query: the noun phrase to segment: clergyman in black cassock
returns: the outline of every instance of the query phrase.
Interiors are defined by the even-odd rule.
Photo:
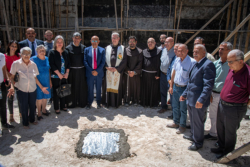
[[[141,88],[141,105],[145,107],[158,107],[160,99],[160,82],[159,78],[160,74],[160,68],[161,60],[160,62],[161,53],[162,51],[156,47],[156,43],[154,38],[149,38],[147,42],[148,44],[148,48],[143,50],[143,58],[142,69]]]
[[[136,37],[132,36],[130,37],[129,38],[129,47],[126,48],[125,52],[127,55],[127,63],[125,71],[123,77],[123,94],[125,105],[126,106],[128,106],[130,103],[131,102],[136,105],[140,103],[140,85],[142,64],[143,58],[142,51],[140,48],[136,47],[137,41]]]
[[[71,95],[67,96],[67,101],[69,105],[69,108],[80,107],[84,108],[87,104],[88,91],[86,75],[86,69],[84,66],[84,50],[86,47],[80,43],[81,39],[81,34],[77,32],[73,34],[73,42],[66,47],[69,53],[70,67],[70,71],[68,81],[69,84],[71,84]]]
[[[106,72],[103,82],[102,93],[102,104],[107,106],[105,107],[109,107],[109,106],[118,108],[122,103],[122,83],[123,73],[126,66],[127,61],[127,57],[125,53],[124,54],[125,49],[124,46],[119,44],[119,40],[120,40],[119,34],[115,32],[114,34],[113,32],[111,36],[112,40],[112,44],[107,46],[105,49],[106,51],[106,62],[105,66]]]

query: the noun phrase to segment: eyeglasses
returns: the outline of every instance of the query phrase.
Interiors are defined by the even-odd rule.
[[[97,43],[99,41],[95,40],[90,41],[93,43]]]
[[[30,54],[20,54],[23,56],[28,56],[28,57],[32,55]]]
[[[232,64],[236,61],[240,61],[236,59],[237,60],[232,61],[228,61],[227,60],[228,64]]]

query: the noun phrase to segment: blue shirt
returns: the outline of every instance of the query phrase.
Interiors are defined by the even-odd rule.
[[[176,84],[184,86],[187,85],[189,78],[189,74],[191,69],[194,64],[196,64],[196,61],[192,58],[187,55],[183,61],[181,61],[181,58],[177,57],[173,66],[174,71],[175,69],[175,74],[174,83],[176,83]]]
[[[161,44],[158,48],[157,46],[158,49],[162,50],[166,47],[164,46],[163,48]]]
[[[172,47],[168,52],[167,48],[165,48],[162,50],[162,54],[160,60],[161,58],[161,64],[160,68],[162,72],[167,73],[167,71],[172,59],[175,55],[174,51],[174,47]]]
[[[46,41],[44,41],[44,45],[47,49],[46,51],[46,55],[47,57],[49,52],[53,47],[54,41],[53,41],[50,43],[49,43]]]
[[[172,68],[174,64],[177,57],[175,56],[173,57],[168,69],[167,74],[167,81],[171,80],[172,70]]]
[[[61,58],[61,73],[62,75],[65,74],[65,61],[62,55]],[[51,77],[52,78],[59,78],[58,75],[56,75],[52,74]]]
[[[36,52],[37,44],[35,39],[34,43],[35,53],[36,56],[37,54],[37,50]],[[29,46],[29,47],[32,51],[32,42],[27,39]]]
[[[229,70],[228,62],[226,60],[226,62],[222,64],[221,59],[218,60],[214,62],[214,63],[216,70],[216,74],[214,86],[213,91],[220,92],[221,92],[222,89],[224,85],[224,83],[228,74]]]

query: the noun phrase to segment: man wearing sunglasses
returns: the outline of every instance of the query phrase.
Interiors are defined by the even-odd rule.
[[[103,70],[105,63],[105,49],[101,47],[100,47],[97,45],[101,42],[100,41],[98,36],[93,36],[90,41],[92,46],[86,48],[84,52],[84,64],[86,68],[86,73],[88,88],[88,104],[86,108],[86,109],[90,109],[94,98],[94,84],[96,88],[96,93],[97,109],[101,108],[101,91],[102,81],[104,74],[104,70]]]

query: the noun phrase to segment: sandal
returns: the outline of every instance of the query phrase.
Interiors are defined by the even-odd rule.
[[[47,112],[45,113],[42,112],[42,116],[43,115],[49,116],[50,113]]]
[[[41,116],[37,116],[37,120],[41,121],[40,120],[44,118]]]

